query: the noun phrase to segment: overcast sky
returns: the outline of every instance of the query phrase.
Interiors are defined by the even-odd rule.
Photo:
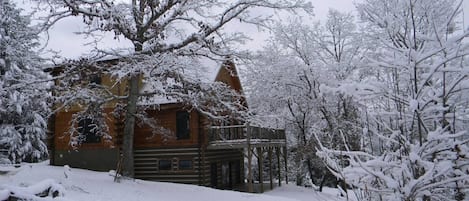
[[[47,48],[55,51],[59,51],[61,56],[68,58],[76,58],[90,51],[90,50],[94,45],[91,44],[85,45],[93,40],[89,39],[86,39],[82,36],[75,34],[75,32],[83,31],[85,27],[81,24],[82,19],[77,17],[77,18],[64,19],[55,25],[49,32],[50,39],[48,43]],[[354,8],[352,0],[312,0],[314,8],[315,16],[312,20],[324,20],[329,8],[334,8],[340,11],[352,11]],[[253,39],[244,46],[250,48],[258,48],[262,47],[263,41],[267,38],[268,34],[264,32],[259,32],[256,27],[249,26],[245,26],[242,31],[246,33],[246,34]],[[127,47],[131,45],[123,39],[117,41],[112,38],[114,38],[112,33],[108,33],[102,40],[99,44],[99,47],[111,48],[122,47]],[[226,27],[229,29],[235,29],[232,27]]]
[[[71,18],[69,19],[65,19],[56,24],[49,33],[51,39],[48,43],[47,48],[55,51],[59,51],[61,56],[68,58],[76,58],[90,51],[90,49],[95,45],[85,45],[93,40],[90,39],[86,39],[82,36],[75,34],[75,32],[83,31],[82,18]],[[324,21],[326,18],[329,7],[344,12],[354,12],[354,2],[360,2],[360,0],[311,0],[314,7],[315,16],[310,20],[315,21],[319,20]],[[241,26],[242,31],[254,40],[248,42],[244,47],[253,49],[262,47],[263,42],[268,36],[268,34],[264,32],[260,32],[254,27],[250,26]],[[117,41],[113,39],[113,33],[109,33],[103,37],[98,47],[104,48],[129,47],[129,43],[123,39]],[[466,12],[469,12],[469,0],[465,0],[464,5]],[[234,27],[228,27],[228,29],[235,29]],[[241,27],[235,27],[238,29]]]

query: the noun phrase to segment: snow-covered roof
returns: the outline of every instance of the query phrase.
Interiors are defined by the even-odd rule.
[[[200,59],[190,67],[192,68],[186,68],[182,70],[184,70],[184,74],[192,77],[196,79],[200,79],[201,82],[208,83],[214,82],[219,72],[222,67],[222,61],[216,61],[208,59]],[[165,96],[152,96],[151,98],[147,98],[143,99],[139,102],[139,105],[158,105],[165,104],[178,103],[179,101],[173,98]],[[140,91],[142,93],[149,93],[157,91],[163,87],[162,83],[156,82],[149,83],[144,80],[144,84]]]
[[[214,82],[218,73],[220,70],[223,61],[215,61],[210,59],[204,58],[200,58],[202,59],[198,59],[192,63],[191,64],[190,68],[188,68],[182,69],[185,71],[184,74],[200,79],[203,82],[207,83]]]
[[[184,71],[183,75],[189,76],[194,79],[197,79],[204,83],[210,83],[215,81],[222,67],[224,60],[214,60],[206,58],[202,58],[200,59],[187,59],[182,61],[180,60],[177,61],[182,63],[180,70]],[[164,96],[151,96],[151,98],[143,98],[139,101],[138,105],[157,105],[174,103],[178,103],[179,101],[173,98]],[[155,82],[143,80],[143,85],[141,89],[140,88],[140,93],[154,93],[160,91],[160,95],[165,93],[161,90],[164,87],[161,82]],[[111,65],[117,64],[118,60],[120,60],[120,57],[114,56],[107,56],[94,61],[96,61],[99,64],[111,63]],[[56,65],[52,68],[48,68],[45,72],[49,72],[58,71],[54,73],[60,73],[63,69],[63,65]]]

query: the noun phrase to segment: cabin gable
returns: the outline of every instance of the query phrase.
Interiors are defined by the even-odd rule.
[[[232,61],[225,61],[221,66],[215,78],[215,81],[224,83],[229,86],[237,92],[242,94],[243,92],[241,84],[236,67]]]

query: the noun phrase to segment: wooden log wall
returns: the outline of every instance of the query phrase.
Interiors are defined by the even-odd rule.
[[[244,160],[242,150],[209,150],[202,152],[202,150],[197,147],[187,148],[146,148],[136,149],[134,153],[135,165],[135,177],[139,179],[168,182],[202,185],[203,186],[211,186],[211,166],[214,162],[217,167],[217,186],[212,186],[219,188],[229,188],[241,183],[244,179]],[[224,163],[229,165],[231,162],[231,175],[231,185],[223,185],[223,178],[222,167]],[[193,165],[192,169],[188,170],[180,170],[177,163],[181,160],[191,160]],[[171,160],[171,170],[159,170],[158,168],[160,160]]]
[[[139,179],[168,182],[182,183],[199,185],[200,184],[199,180],[200,174],[199,168],[200,164],[199,148],[195,147],[189,147],[187,148],[152,148],[136,149],[134,153],[135,173],[135,177]],[[171,166],[170,170],[159,170],[159,160],[171,160]],[[181,160],[192,160],[192,168],[180,170],[178,162]]]
[[[194,146],[198,144],[199,139],[199,132],[200,128],[199,121],[199,116],[198,112],[194,111],[189,112],[189,127],[190,137],[187,139],[176,139],[176,115],[178,111],[183,111],[182,106],[178,105],[174,105],[169,108],[165,108],[159,111],[157,110],[151,110],[147,111],[148,116],[153,117],[157,122],[157,126],[161,126],[162,128],[166,129],[166,133],[158,132],[153,134],[153,129],[145,124],[141,126],[137,125],[135,129],[134,146],[137,148],[168,147],[183,146]]]
[[[202,178],[201,185],[206,186],[210,186],[223,189],[230,188],[230,186],[223,186],[223,180],[222,167],[223,163],[229,164],[231,161],[232,165],[231,171],[232,179],[231,177],[232,185],[234,186],[243,182],[244,180],[244,160],[243,151],[239,149],[223,149],[221,150],[206,150],[204,155],[204,159],[201,164],[201,172],[203,176]],[[217,186],[212,186],[211,181],[211,164],[215,163],[217,167]],[[237,173],[234,165],[239,161],[239,172]]]
[[[70,136],[68,132],[70,128],[70,124],[73,114],[78,111],[67,111],[69,112],[62,111],[54,115],[54,120],[52,125],[48,125],[54,130],[52,131],[53,135],[53,142],[49,145],[55,150],[69,150],[74,149],[70,145]],[[102,140],[98,143],[84,143],[79,146],[79,149],[87,149],[110,148],[115,146],[116,134],[116,125],[112,113],[113,109],[109,108],[104,109],[106,117],[106,123],[109,129],[109,134],[112,138],[112,141]]]

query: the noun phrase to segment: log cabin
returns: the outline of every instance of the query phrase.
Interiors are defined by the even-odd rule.
[[[171,133],[170,137],[162,134],[155,135],[152,129],[148,126],[135,126],[134,143],[134,162],[135,178],[147,180],[192,184],[222,189],[235,189],[252,192],[254,180],[258,180],[261,184],[257,191],[264,192],[263,181],[266,177],[264,167],[269,170],[270,188],[273,188],[273,179],[275,174],[281,186],[281,160],[285,163],[284,175],[287,175],[285,131],[281,130],[250,126],[246,123],[238,125],[227,125],[221,126],[196,110],[188,110],[180,103],[172,101],[166,101],[155,108],[146,110],[148,115],[158,121],[160,125]],[[116,104],[111,103],[104,105],[104,111],[107,115],[106,123],[112,140],[105,140],[92,131],[91,122],[87,119],[82,119],[76,126],[86,137],[79,147],[71,147],[70,142],[70,135],[67,133],[71,126],[72,115],[80,110],[80,106],[58,110],[49,120],[49,134],[50,164],[59,166],[66,165],[74,167],[100,171],[106,171],[118,169],[121,141],[123,130],[123,122],[110,115],[115,108]],[[241,84],[236,67],[233,62],[228,60],[216,69],[217,73],[207,72],[213,77],[207,77],[212,81],[225,83],[239,93],[243,93]],[[113,79],[105,75],[95,77],[91,76],[89,81],[104,85],[111,86],[112,93],[119,95],[126,95],[125,86],[113,84]],[[257,165],[259,175],[253,176],[253,157],[257,158]],[[105,61],[105,63],[111,63],[116,61]],[[52,70],[56,75],[58,70]],[[274,159],[278,164],[272,164]]]

